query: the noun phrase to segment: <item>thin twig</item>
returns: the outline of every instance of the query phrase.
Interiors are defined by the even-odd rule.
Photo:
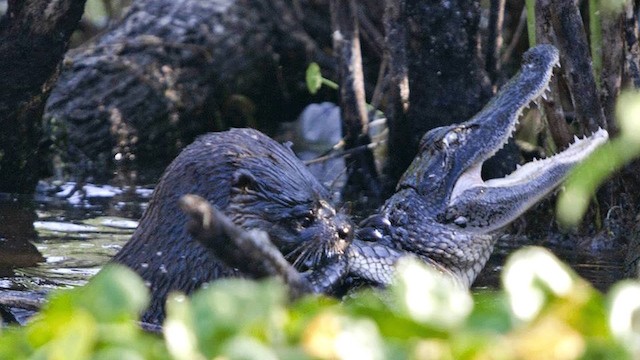
[[[490,5],[489,23],[487,44],[485,58],[487,70],[491,79],[492,85],[496,85],[498,74],[501,67],[500,56],[500,48],[501,50],[503,40],[502,35],[502,29],[504,16],[505,0],[491,0]]]
[[[576,4],[572,1],[551,1],[550,10],[553,26],[560,49],[561,59],[571,92],[578,121],[586,131],[595,132],[599,127],[607,128],[595,81],[587,39],[581,16]]]
[[[224,262],[229,266],[238,269],[245,274],[257,278],[269,276],[280,276],[289,287],[292,297],[296,298],[302,295],[313,291],[312,286],[292,265],[288,263],[280,251],[270,240],[265,232],[255,230],[250,232],[243,229],[234,224],[229,218],[220,211],[212,206],[202,197],[195,195],[185,195],[180,199],[179,204],[181,208],[191,218],[187,229],[200,243],[215,254],[217,258]]]
[[[527,16],[526,11],[526,6],[523,5],[523,8],[515,30],[514,29],[513,34],[511,40],[505,49],[501,58],[501,63],[506,63],[511,59],[513,52],[519,43],[522,36],[524,32],[526,25]]]
[[[550,94],[547,98],[542,100],[543,108],[550,134],[557,151],[567,147],[573,140],[571,133],[565,118],[565,114],[563,111],[560,100],[561,97],[558,83],[558,79],[555,75],[550,81],[549,85],[550,89]],[[536,38],[539,43],[553,43],[553,29],[550,22],[551,20],[549,0],[541,0],[536,2],[535,9]]]
[[[364,86],[364,82],[357,16],[357,6],[355,0],[331,0],[330,5],[333,36],[333,43],[334,53],[338,61],[340,92],[340,104],[343,126],[343,132],[346,148],[353,148],[370,143]],[[347,161],[347,194],[352,195],[363,190],[365,196],[377,203],[381,196],[381,190],[373,157],[370,151],[361,151]]]
[[[381,101],[386,89],[387,79],[386,75],[388,66],[388,56],[383,56],[379,69],[378,76],[376,81],[376,85],[371,99],[370,106],[370,110],[368,114],[368,120],[370,121],[374,120],[375,114],[379,107]]]
[[[388,153],[387,170],[388,180],[385,184],[385,190],[391,191],[397,181],[413,159],[414,147],[406,143],[411,141],[411,127],[407,117],[409,106],[409,87],[407,53],[407,25],[405,0],[385,0],[385,11],[383,20],[385,29],[385,56],[388,60],[388,86],[387,84],[385,113],[389,132],[389,148],[394,149]]]
[[[373,50],[378,57],[383,58],[383,51],[384,37],[378,30],[365,13],[362,6],[359,6],[357,13],[359,23],[362,28],[362,33],[363,38],[369,45]]]
[[[622,77],[624,62],[624,43],[623,39],[624,33],[624,15],[622,12],[615,14],[611,12],[603,12],[601,16],[602,44],[606,44],[607,51],[601,51],[602,63],[600,79],[601,85],[601,96],[604,113],[610,135],[616,132],[615,125],[615,104],[621,89]]]
[[[377,142],[373,142],[366,145],[363,145],[353,148],[339,152],[332,153],[325,155],[309,160],[304,161],[304,165],[309,165],[328,161],[335,158],[346,157],[355,153],[367,150],[372,150],[381,145],[387,142],[386,140],[382,140]]]
[[[640,89],[640,50],[638,42],[638,32],[637,13],[632,1],[627,3],[625,6],[625,28],[626,50],[626,59],[628,71],[628,76],[632,79],[634,88],[636,89]]]

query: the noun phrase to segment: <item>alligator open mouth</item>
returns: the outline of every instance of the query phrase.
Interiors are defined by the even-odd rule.
[[[509,223],[550,192],[563,181],[571,168],[590,154],[598,147],[607,141],[608,137],[606,130],[600,129],[591,135],[582,139],[575,138],[575,142],[562,152],[547,158],[530,162],[520,166],[512,173],[504,177],[485,181],[481,176],[482,164],[497,153],[513,135],[523,110],[541,97],[545,98],[554,67],[558,65],[558,52],[552,45],[542,45],[534,48],[525,53],[521,70],[507,83],[487,106],[473,118],[461,125],[468,130],[466,143],[455,154],[467,158],[455,182],[450,194],[445,219],[468,229],[479,228],[484,232],[495,230]]]
[[[503,178],[491,179],[483,182],[485,187],[506,187],[513,186],[519,183],[532,181],[548,172],[550,168],[563,164],[573,165],[581,161],[598,147],[606,142],[608,138],[608,134],[606,130],[600,129],[590,136],[582,139],[575,137],[573,143],[565,150],[550,157],[541,159],[536,159],[523,165],[518,165],[515,171]],[[466,173],[462,176],[474,176]]]
[[[499,228],[512,221],[550,192],[565,179],[570,169],[583,160],[597,148],[608,140],[608,134],[606,130],[600,129],[590,136],[580,139],[576,137],[574,142],[567,149],[550,157],[542,159],[536,159],[523,165],[519,165],[514,172],[502,178],[483,180],[481,176],[481,162],[464,171],[458,179],[450,198],[447,218],[465,227],[479,227],[486,231],[491,231]]]

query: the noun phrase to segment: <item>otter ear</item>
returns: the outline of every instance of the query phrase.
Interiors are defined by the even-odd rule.
[[[241,169],[234,172],[232,182],[232,187],[239,190],[243,192],[248,189],[255,189],[256,179],[253,174],[249,170]]]

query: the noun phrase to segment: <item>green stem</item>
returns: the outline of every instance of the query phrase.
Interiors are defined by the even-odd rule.
[[[323,84],[335,90],[339,89],[339,85],[336,83],[330,80],[323,77],[322,79],[321,77],[322,84]]]
[[[535,12],[535,0],[526,0],[525,2],[527,18],[527,27],[529,42],[529,46],[532,47],[536,45],[536,35]]]

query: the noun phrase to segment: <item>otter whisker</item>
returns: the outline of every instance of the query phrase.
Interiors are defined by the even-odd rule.
[[[326,257],[327,249],[327,245],[323,242],[311,240],[304,242],[298,247],[285,255],[286,259],[291,262],[293,266],[299,269],[306,264],[318,264]]]

